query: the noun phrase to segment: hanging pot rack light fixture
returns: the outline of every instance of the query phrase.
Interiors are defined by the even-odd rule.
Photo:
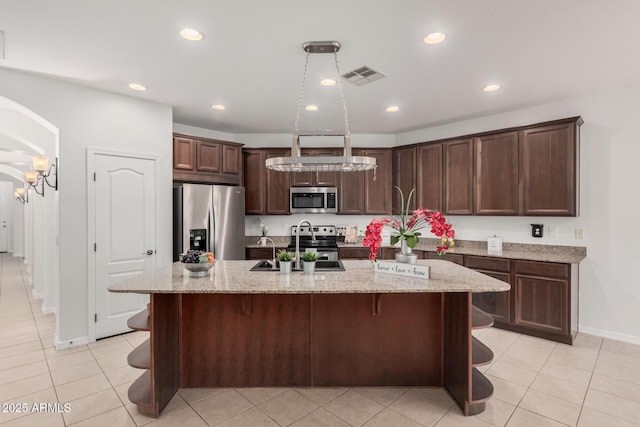
[[[340,78],[340,71],[337,54],[341,46],[338,41],[306,41],[302,46],[306,53],[305,66],[300,94],[298,100],[297,110],[291,149],[291,156],[271,158],[266,160],[265,164],[268,169],[285,172],[294,172],[313,171],[317,172],[328,171],[335,171],[348,172],[369,170],[377,168],[376,158],[365,156],[352,156],[347,110]],[[337,76],[337,80],[344,119],[344,132],[336,132],[320,131],[316,132],[300,132],[299,125],[305,83],[308,69],[309,57],[311,53],[333,53]],[[337,136],[344,137],[343,156],[301,156],[300,136]]]

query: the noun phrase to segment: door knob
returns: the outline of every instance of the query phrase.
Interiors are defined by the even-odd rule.
[[[150,249],[148,250],[144,253],[142,254],[145,255],[150,255],[154,254],[155,251]]]

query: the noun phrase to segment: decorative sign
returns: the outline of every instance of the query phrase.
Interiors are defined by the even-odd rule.
[[[375,272],[404,276],[415,278],[428,279],[430,278],[430,267],[428,266],[412,264],[401,263],[382,261],[375,262]]]

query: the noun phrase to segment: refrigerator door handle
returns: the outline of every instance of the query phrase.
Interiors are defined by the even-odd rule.
[[[215,210],[214,206],[216,201],[213,196],[214,196],[212,191],[212,199],[209,205],[209,209],[208,218],[210,234],[209,239],[209,252],[216,254],[215,241],[216,241],[215,218],[214,219]]]

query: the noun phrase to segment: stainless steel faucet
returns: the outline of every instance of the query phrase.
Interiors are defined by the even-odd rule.
[[[299,270],[301,267],[301,262],[299,246],[300,242],[300,226],[304,223],[308,224],[311,231],[312,240],[316,240],[316,239],[312,224],[308,220],[304,219],[298,223],[296,230],[296,240],[295,255],[296,263],[295,268]]]
[[[257,243],[260,244],[263,240],[266,241],[271,241],[272,245],[272,269],[276,269],[276,259],[275,246],[275,242],[270,238],[266,236],[262,236]]]

